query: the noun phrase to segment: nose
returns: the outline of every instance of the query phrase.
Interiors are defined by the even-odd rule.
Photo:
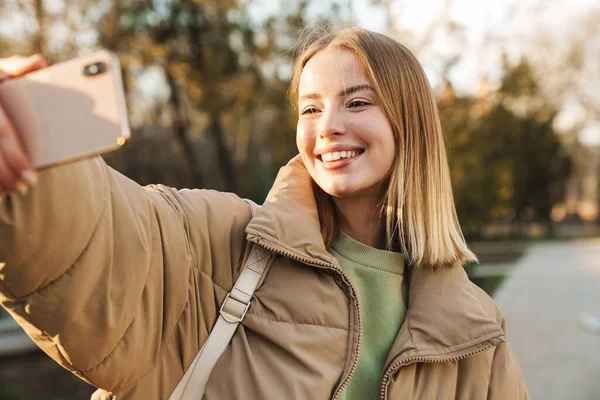
[[[318,131],[320,137],[330,137],[336,135],[342,135],[346,133],[344,119],[342,113],[332,108],[323,112],[319,120]]]

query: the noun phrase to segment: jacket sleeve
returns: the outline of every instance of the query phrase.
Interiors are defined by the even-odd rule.
[[[177,350],[168,351],[178,359],[179,365],[171,366],[171,379],[163,385],[173,387],[202,344],[216,319],[219,304],[231,288],[238,269],[245,242],[244,229],[251,217],[250,209],[243,200],[232,194],[201,190],[176,190],[161,186],[142,187],[110,168],[99,157],[73,164],[49,169],[40,173],[39,183],[25,197],[5,196],[0,199],[0,302],[43,350],[64,367],[93,385],[112,392],[122,390],[134,384],[157,364],[169,343],[176,343]]]
[[[493,358],[490,376],[490,383],[488,393],[488,400],[530,400],[530,398],[519,363],[509,343],[505,341],[496,347]],[[497,309],[497,311],[503,331],[506,332],[506,326],[504,318]]]

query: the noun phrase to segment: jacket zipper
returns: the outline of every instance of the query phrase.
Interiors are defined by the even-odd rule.
[[[342,276],[350,289],[351,294],[355,301],[357,312],[357,322],[359,327],[358,332],[357,341],[355,349],[355,354],[349,374],[347,376],[335,392],[332,400],[337,400],[350,380],[357,366],[362,330],[360,325],[361,317],[358,297],[355,289],[352,285],[349,278],[342,269],[335,268],[332,264],[313,259],[302,257],[294,253],[273,245],[267,240],[257,235],[257,244],[259,245],[268,251],[279,254],[286,257],[308,265],[325,268],[334,271]]]
[[[459,354],[451,357],[440,355],[442,356],[413,356],[401,359],[391,365],[387,370],[380,385],[380,400],[387,400],[387,388],[388,382],[392,374],[396,372],[400,367],[408,365],[415,362],[432,363],[442,363],[458,361],[489,349],[497,345],[497,339],[501,336],[497,336],[475,345],[470,348],[473,350],[466,350]],[[484,347],[479,347],[483,342],[487,342]],[[472,348],[477,347],[476,350]]]

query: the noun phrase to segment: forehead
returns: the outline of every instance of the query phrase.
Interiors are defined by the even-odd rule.
[[[327,48],[316,53],[307,63],[301,73],[298,90],[300,96],[307,93],[313,93],[326,94],[330,92],[338,93],[343,90],[361,84],[371,84],[358,57],[350,51],[341,49]]]

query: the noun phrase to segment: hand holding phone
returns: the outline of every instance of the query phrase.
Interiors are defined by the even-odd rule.
[[[33,166],[11,122],[0,104],[0,194],[5,191],[17,192],[22,194],[26,194],[28,186],[35,184],[37,178],[32,168]],[[0,59],[0,84],[9,79],[23,75],[47,67],[47,61],[43,56],[37,55],[30,57],[21,57],[17,56],[4,59]]]
[[[3,159],[24,152],[28,158],[28,168],[40,169],[90,157],[118,149],[129,139],[130,135],[119,61],[114,53],[102,50],[87,56],[80,57],[32,72],[6,80],[0,84],[0,105],[5,121],[3,131],[6,137],[17,137],[18,151],[13,144]],[[24,164],[15,164],[15,160],[9,160],[7,170],[13,172],[12,177],[6,173],[5,179],[0,175],[0,187],[23,192],[24,183],[33,175],[27,172],[23,175],[20,171]],[[0,160],[0,174],[3,167]]]

